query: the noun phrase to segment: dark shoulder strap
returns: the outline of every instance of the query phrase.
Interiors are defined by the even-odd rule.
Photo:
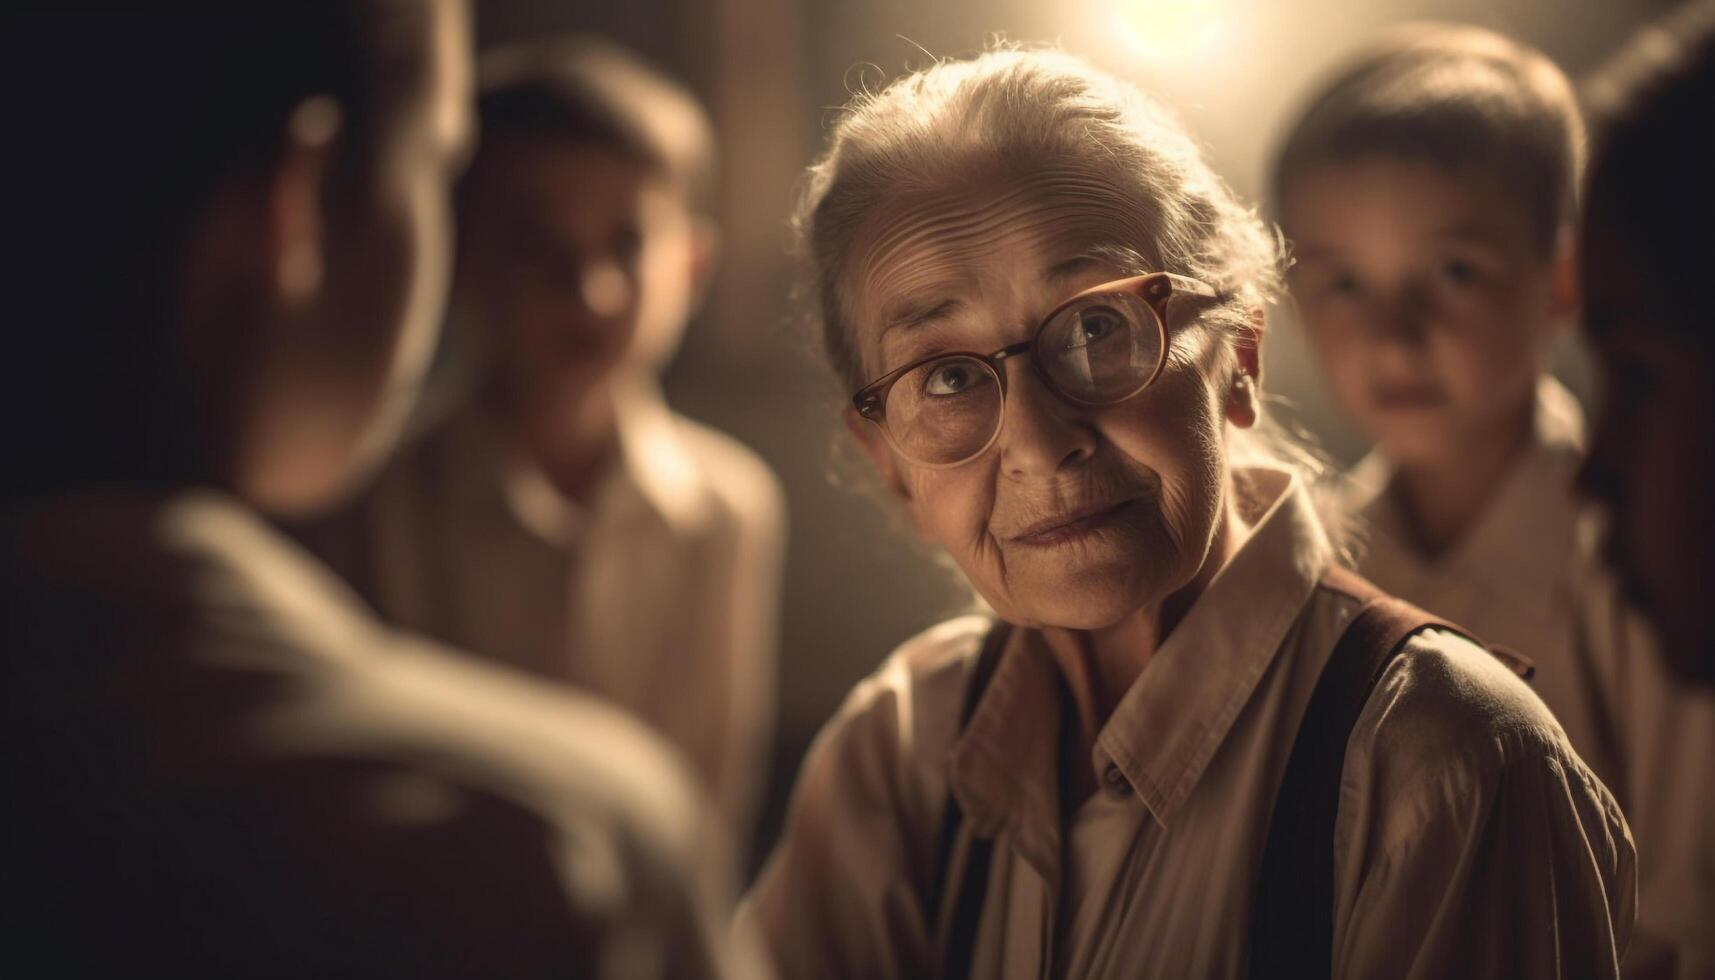
[[[950,879],[954,851],[963,819],[962,811],[949,786],[937,859],[937,868],[925,912],[933,917],[932,926],[938,928],[945,922],[944,940],[936,945],[944,951],[942,977],[960,980],[969,976],[977,926],[986,887],[993,842],[990,838],[972,837],[964,859],[961,877],[955,882]],[[967,682],[960,713],[958,733],[965,730],[994,672],[1011,631],[1010,624],[998,620],[985,636],[980,653]],[[950,884],[956,889],[949,896],[947,889]],[[950,914],[945,911],[949,900],[952,904]]]
[[[1333,841],[1344,759],[1351,732],[1381,677],[1412,634],[1427,628],[1442,628],[1468,636],[1464,631],[1376,588],[1355,574],[1335,567],[1324,578],[1324,586],[1361,600],[1363,604],[1339,640],[1322,670],[1299,727],[1276,799],[1254,899],[1250,975],[1252,979],[1331,976],[1333,933]],[[1528,678],[1531,669],[1524,659],[1496,653],[1514,671]]]

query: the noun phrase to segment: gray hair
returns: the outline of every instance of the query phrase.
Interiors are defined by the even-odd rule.
[[[840,285],[863,221],[879,205],[904,195],[926,195],[962,184],[978,173],[1021,172],[1068,161],[1101,168],[1145,213],[1152,240],[1123,243],[1161,270],[1176,272],[1213,284],[1226,300],[1213,317],[1234,326],[1248,322],[1251,311],[1275,299],[1280,285],[1281,252],[1277,239],[1205,163],[1197,145],[1161,104],[1130,85],[1058,51],[1009,48],[990,51],[967,61],[944,61],[895,81],[878,92],[859,92],[838,118],[826,152],[809,168],[792,222],[823,353],[850,389],[861,383],[849,319],[850,302]]]

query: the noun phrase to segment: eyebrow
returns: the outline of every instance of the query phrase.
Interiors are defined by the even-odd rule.
[[[1438,229],[1433,236],[1439,239],[1450,239],[1488,245],[1502,245],[1505,237],[1504,230],[1493,225],[1476,222],[1466,222]]]
[[[925,302],[903,301],[883,313],[881,336],[885,336],[890,331],[901,328],[910,329],[932,322],[945,319],[957,313],[964,305],[961,300],[954,298]]]
[[[1049,267],[1044,274],[1044,278],[1052,285],[1063,285],[1065,281],[1075,277],[1102,263],[1102,257],[1094,253],[1084,253],[1059,262]]]
[[[897,329],[910,329],[950,318],[964,309],[965,301],[950,297],[928,301],[902,300],[882,312],[880,338]],[[1141,259],[1131,249],[1097,246],[1051,265],[1043,273],[1044,279],[1054,286],[1061,286],[1068,280],[1088,272],[1093,267],[1113,265],[1128,269],[1134,266],[1141,268]]]
[[[1314,261],[1339,257],[1345,251],[1335,246],[1321,245],[1302,246],[1294,241],[1289,254],[1294,266],[1306,260]]]
[[[1436,229],[1425,237],[1435,240],[1452,240],[1489,245],[1503,244],[1504,231],[1496,226],[1479,222],[1463,222]],[[1294,241],[1291,253],[1293,260],[1312,260],[1342,256],[1350,250],[1332,244],[1302,244]]]

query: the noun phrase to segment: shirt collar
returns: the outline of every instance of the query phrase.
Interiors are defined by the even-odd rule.
[[[1308,601],[1331,560],[1332,550],[1307,491],[1294,474],[1260,468],[1241,471],[1241,483],[1250,485],[1239,504],[1252,528],[1248,538],[1167,638],[1099,733],[1092,760],[1099,775],[1111,760],[1159,823],[1165,826],[1193,790]]]
[[[1236,470],[1241,512],[1253,530],[1163,644],[1100,731],[1092,760],[1100,777],[1111,760],[1163,826],[1193,790],[1332,559],[1332,550],[1302,482],[1287,472],[1259,467]],[[1042,639],[1034,630],[1015,630],[954,752],[951,775],[953,790],[977,832],[990,834],[1015,810],[1048,827],[1058,828],[1057,742],[1061,712],[1056,669]]]
[[[683,532],[709,519],[708,486],[653,378],[644,376],[617,383],[612,394],[618,438],[617,461],[592,496],[592,505],[584,506],[565,498],[539,469],[509,457],[501,423],[485,411],[466,411],[453,423],[449,435],[452,456],[457,462],[450,475],[468,491],[501,503],[510,518],[539,538],[558,544],[570,544],[595,521],[654,521]]]
[[[1012,630],[992,675],[952,753],[950,778],[953,792],[977,833],[991,837],[1015,809],[1024,811],[1034,826],[1058,827],[1057,753],[1061,713],[1057,669],[1040,635],[1033,630]]]
[[[1500,581],[1515,589],[1519,583],[1551,581],[1563,573],[1578,544],[1568,529],[1579,525],[1579,507],[1571,491],[1585,445],[1585,417],[1575,397],[1555,379],[1546,375],[1538,381],[1530,444],[1471,528],[1443,554],[1428,560],[1404,543],[1409,540],[1388,490],[1396,474],[1395,466],[1376,450],[1351,470],[1349,508],[1371,531],[1368,562],[1403,576],[1410,581],[1393,583],[1400,592],[1421,591],[1431,582],[1449,578],[1465,581]]]

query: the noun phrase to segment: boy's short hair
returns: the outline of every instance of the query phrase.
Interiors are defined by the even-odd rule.
[[[1299,117],[1277,155],[1271,177],[1271,195],[1277,212],[1294,181],[1319,166],[1379,155],[1426,162],[1450,170],[1492,173],[1527,213],[1534,243],[1544,255],[1552,254],[1562,230],[1573,224],[1584,151],[1584,128],[1574,91],[1566,76],[1542,53],[1489,30],[1461,25],[1413,24],[1390,31],[1342,64]]]
[[[711,203],[715,173],[715,141],[708,116],[691,92],[616,44],[596,38],[569,36],[521,42],[484,53],[479,62],[479,118],[484,142],[507,136],[548,136],[615,151],[648,167],[680,191],[694,210],[707,210]]]

